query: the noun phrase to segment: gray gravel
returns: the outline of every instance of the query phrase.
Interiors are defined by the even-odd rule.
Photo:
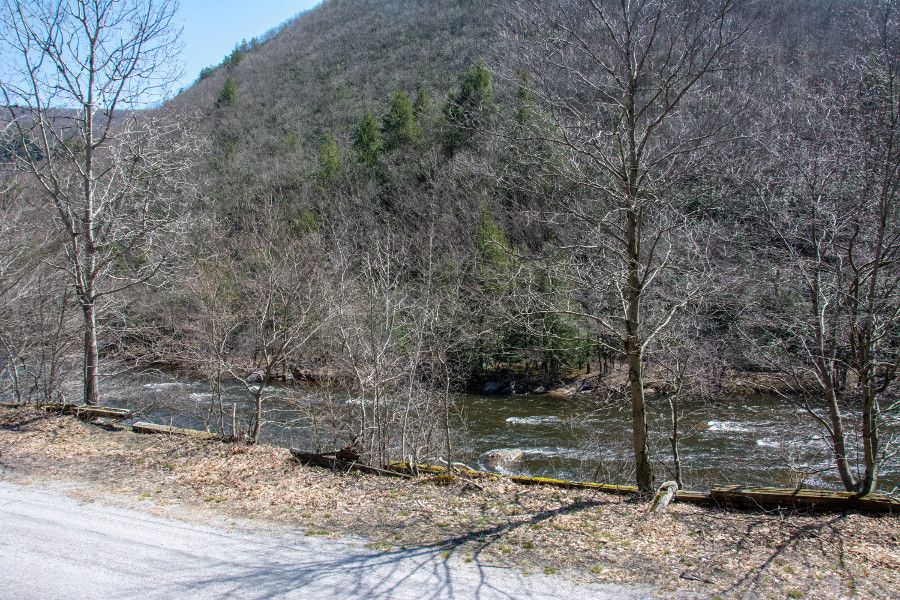
[[[653,598],[652,589],[615,586],[577,586],[557,577],[540,574],[523,575],[513,570],[472,563],[453,557],[446,561],[435,549],[419,549],[385,552],[366,549],[362,540],[333,540],[306,536],[288,529],[249,524],[203,524],[156,517],[145,512],[114,507],[100,502],[81,503],[57,488],[33,488],[0,482],[0,600],[12,599],[217,598],[400,599],[537,599],[564,598],[568,600]]]

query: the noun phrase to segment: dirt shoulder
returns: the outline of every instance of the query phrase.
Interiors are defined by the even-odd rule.
[[[286,524],[321,536],[361,535],[377,548],[431,547],[468,561],[531,572],[560,573],[573,580],[649,585],[665,591],[697,592],[701,597],[842,598],[891,598],[900,587],[900,520],[897,516],[772,514],[735,512],[674,504],[666,514],[647,516],[646,507],[623,498],[584,491],[520,486],[506,481],[457,482],[446,486],[354,474],[343,475],[297,465],[286,450],[266,446],[246,447],[182,438],[107,431],[64,417],[23,409],[0,409],[0,479],[18,483],[57,481],[69,483],[81,496],[110,498],[130,503],[143,502],[173,515],[181,511]]]

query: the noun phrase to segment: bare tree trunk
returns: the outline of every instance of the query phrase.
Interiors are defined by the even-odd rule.
[[[863,378],[862,386],[863,400],[862,434],[863,448],[864,476],[858,487],[858,491],[864,494],[874,492],[877,486],[878,464],[876,459],[878,439],[877,435],[877,398],[870,375],[866,374]]]
[[[156,254],[171,222],[166,206],[179,200],[174,186],[185,177],[191,154],[181,154],[180,127],[168,113],[165,117],[141,109],[163,98],[167,84],[178,78],[172,66],[179,33],[171,24],[178,4],[175,0],[124,2],[117,0],[63,0],[42,1],[10,0],[0,4],[0,19],[3,23],[3,54],[13,59],[0,84],[4,107],[19,138],[36,140],[40,153],[25,153],[17,159],[18,167],[33,177],[34,188],[59,217],[60,232],[65,232],[65,256],[84,315],[83,399],[86,405],[99,403],[97,331],[97,299],[145,283],[158,274],[166,262]],[[143,113],[141,118],[118,119],[119,114]],[[65,107],[66,118],[57,110]]]
[[[250,431],[248,435],[248,442],[252,444],[256,443],[261,430],[263,414],[263,397],[264,391],[268,383],[268,374],[266,374],[260,382],[260,386],[254,395],[254,416]]]
[[[6,346],[8,359],[8,365],[7,370],[9,371],[12,382],[13,390],[18,404],[22,404],[23,398],[18,372],[18,358],[9,343],[4,340],[4,345]]]
[[[632,410],[633,444],[637,487],[642,494],[648,495],[653,492],[653,480],[648,439],[648,433],[644,387],[641,340],[639,336],[640,314],[639,246],[638,233],[638,217],[634,209],[629,209],[627,217],[626,233],[628,248],[628,269],[626,319],[626,346],[628,366],[628,373]]]
[[[837,469],[842,482],[846,490],[851,491],[857,491],[857,483],[852,473],[847,455],[843,419],[836,392],[833,385],[829,382],[826,394],[828,405],[829,415],[831,423],[833,448]]]
[[[678,403],[674,395],[670,395],[668,400],[671,414],[671,425],[670,442],[672,453],[675,483],[678,489],[683,489],[682,468],[678,444],[679,438],[679,426]]]
[[[445,440],[445,448],[447,465],[449,470],[453,470],[452,449],[451,422],[450,382],[450,375],[446,363],[442,358],[441,362],[444,379],[443,399],[444,409],[443,421]]]
[[[580,206],[579,200],[564,200],[559,207],[562,218],[571,217],[579,229],[588,221],[600,239],[576,240],[570,247],[575,255],[585,251],[588,265],[612,256],[624,275],[618,283],[614,321],[603,315],[612,306],[599,306],[586,314],[622,340],[627,356],[637,485],[644,496],[654,493],[650,455],[642,363],[647,345],[667,326],[676,313],[704,292],[701,288],[683,290],[661,318],[640,309],[642,301],[657,303],[659,299],[647,293],[657,274],[671,268],[677,245],[676,228],[660,227],[653,217],[664,212],[682,213],[682,208],[659,192],[697,167],[692,161],[719,139],[728,119],[718,116],[708,122],[679,121],[678,115],[686,104],[689,112],[720,103],[710,91],[729,88],[730,84],[708,85],[706,81],[738,67],[743,60],[738,44],[749,28],[731,1],[697,0],[690,2],[629,2],[613,0],[534,0],[520,3],[509,34],[515,46],[506,54],[515,74],[528,73],[534,95],[548,105],[553,125],[539,136],[563,148],[571,160],[559,166],[565,175],[602,193],[591,196],[593,207]],[[576,267],[595,285],[591,268]],[[577,256],[574,262],[580,265],[585,257]],[[595,217],[595,207],[604,207]],[[624,318],[624,333],[619,323]]]
[[[877,305],[879,297],[879,279],[890,260],[885,260],[885,255],[891,256],[891,245],[886,239],[887,229],[890,216],[895,211],[893,199],[900,185],[900,155],[894,149],[899,120],[894,116],[889,132],[886,153],[888,159],[884,176],[885,183],[880,194],[877,209],[877,230],[875,247],[870,274],[866,286],[861,282],[854,290],[867,289],[866,303],[854,303],[855,307],[864,305],[861,331],[852,337],[858,340],[857,351],[857,370],[863,402],[862,430],[864,474],[858,490],[864,494],[876,491],[878,471],[878,395],[896,375],[896,361],[890,375],[886,375],[883,385],[879,387],[876,380],[878,356],[875,339],[880,336],[876,325]],[[894,315],[899,313],[894,303]]]
[[[84,375],[83,380],[84,404],[89,405],[99,404],[98,358],[94,287],[93,287],[96,268],[95,246],[94,165],[95,136],[94,131],[94,84],[96,76],[96,40],[90,40],[87,94],[84,102],[85,116],[84,141],[85,145],[85,155],[83,169],[83,183],[84,202],[81,229],[84,261],[77,285],[83,286],[82,301],[85,331],[84,344]],[[73,246],[77,249],[78,241],[73,239]],[[74,260],[78,260],[76,251]]]
[[[214,383],[213,392],[218,412],[218,431],[223,437],[227,437],[225,426],[225,411],[222,398],[223,397],[222,382],[222,375],[221,371],[217,371]],[[236,432],[232,431],[232,437],[236,437]]]
[[[84,317],[84,360],[83,383],[83,399],[85,405],[96,405],[100,402],[98,377],[98,368],[99,360],[96,331],[96,320],[93,304],[83,304],[82,308]]]
[[[55,396],[62,402],[60,387],[59,374],[61,367],[61,349],[64,344],[63,340],[66,323],[65,324],[69,294],[69,290],[66,290],[63,294],[56,323],[56,327],[51,337],[52,341],[51,343],[49,373],[44,385],[44,401],[48,403],[53,402]]]
[[[824,387],[825,399],[828,408],[830,425],[829,433],[831,438],[833,451],[837,469],[843,485],[847,491],[857,491],[858,483],[852,473],[846,450],[846,440],[842,414],[835,384],[834,357],[826,342],[828,335],[822,304],[822,290],[820,280],[820,274],[817,267],[811,287],[812,307],[812,318],[816,324],[815,335],[816,348],[814,360],[819,377]]]

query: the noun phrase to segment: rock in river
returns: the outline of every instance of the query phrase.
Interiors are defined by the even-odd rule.
[[[484,454],[481,461],[484,466],[489,470],[502,472],[507,470],[522,460],[524,454],[522,449],[498,449],[489,451]]]

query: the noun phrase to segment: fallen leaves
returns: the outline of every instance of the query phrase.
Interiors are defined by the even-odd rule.
[[[23,410],[0,410],[0,449],[5,467],[0,477],[23,481],[31,477],[70,481],[87,486],[86,498],[115,493],[163,506],[181,506],[219,516],[248,517],[300,527],[314,535],[357,534],[370,539],[373,547],[417,546],[491,565],[558,572],[575,579],[653,585],[662,590],[692,590],[721,598],[771,595],[783,598],[798,589],[815,598],[890,598],[900,586],[899,526],[897,516],[829,515],[789,515],[722,511],[675,503],[665,514],[647,515],[645,505],[591,491],[519,486],[507,480],[479,480],[475,486],[464,478],[429,481],[430,485],[360,474],[346,475],[296,465],[285,449],[259,445],[250,447],[164,436],[148,436],[102,430],[69,418]]]

